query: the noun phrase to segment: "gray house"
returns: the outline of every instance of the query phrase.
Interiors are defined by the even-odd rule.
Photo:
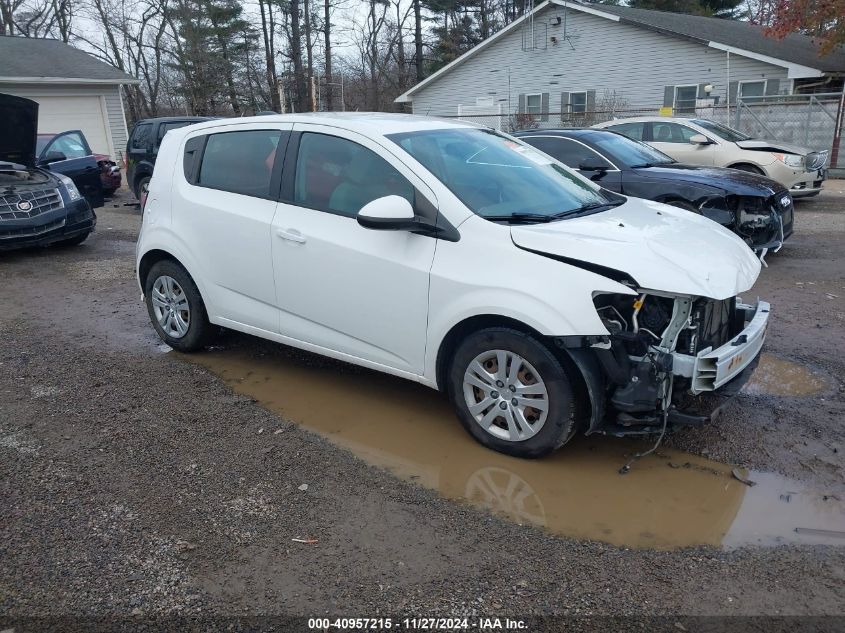
[[[519,114],[543,121],[576,120],[588,113],[596,113],[592,120],[600,119],[602,113],[647,112],[670,114],[701,113],[701,108],[728,109],[739,100],[747,102],[775,95],[842,92],[845,73],[845,52],[838,51],[820,59],[809,37],[794,34],[781,41],[765,37],[763,29],[747,23],[673,13],[561,0],[547,0],[510,25],[398,97],[396,102],[411,103],[414,114],[472,117]]]
[[[109,154],[116,159],[121,158],[127,143],[127,129],[120,91],[121,85],[138,83],[138,80],[78,49],[57,40],[6,36],[0,38],[0,92],[28,98],[39,103],[38,131],[42,133],[56,133],[72,129],[81,129],[95,153]]]

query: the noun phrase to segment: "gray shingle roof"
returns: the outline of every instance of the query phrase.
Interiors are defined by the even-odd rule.
[[[16,77],[39,78],[70,78],[82,80],[121,83],[136,83],[133,77],[83,51],[57,40],[51,39],[0,36],[0,78],[4,79]]]
[[[593,4],[586,2],[582,4],[620,17],[620,22],[648,28],[705,42],[714,42],[816,69],[825,72],[845,72],[845,50],[840,49],[820,58],[816,46],[810,37],[798,34],[792,34],[781,40],[766,36],[762,27],[739,21],[609,5]]]

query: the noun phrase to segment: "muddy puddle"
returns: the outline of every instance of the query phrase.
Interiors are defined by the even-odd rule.
[[[480,447],[464,432],[444,395],[408,381],[331,362],[314,364],[283,348],[258,355],[234,348],[183,357],[211,369],[237,392],[252,397],[268,409],[322,435],[361,458],[406,479],[439,492],[444,497],[478,506],[518,523],[536,526],[567,537],[598,540],[622,546],[664,549],[700,545],[733,547],[749,544],[772,545],[791,542],[845,544],[845,539],[827,533],[796,533],[795,528],[818,530],[845,530],[845,503],[796,483],[768,473],[743,473],[757,484],[751,488],[732,477],[731,467],[682,452],[663,450],[638,462],[627,476],[617,474],[629,455],[644,446],[638,442],[602,437],[579,437],[549,458],[534,461],[510,458]]]
[[[751,379],[744,388],[745,392],[751,394],[763,394],[776,396],[801,397],[818,394],[828,389],[828,383],[824,378],[807,367],[803,365],[764,353],[761,357],[760,362]]]

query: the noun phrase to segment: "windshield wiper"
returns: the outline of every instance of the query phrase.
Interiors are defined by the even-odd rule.
[[[481,216],[488,220],[495,221],[526,222],[533,222],[542,223],[549,222],[557,218],[558,216],[535,213],[523,213],[517,212],[511,214],[503,215]]]
[[[598,203],[592,203],[586,204],[574,209],[556,214],[552,217],[556,219],[558,218],[576,216],[600,211],[619,206],[625,203],[625,200],[616,200],[614,201],[610,201]]]

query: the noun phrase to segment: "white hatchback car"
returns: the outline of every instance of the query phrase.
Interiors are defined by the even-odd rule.
[[[619,119],[597,124],[592,127],[612,130],[636,140],[645,142],[682,163],[707,166],[726,167],[763,175],[784,185],[794,198],[817,196],[826,177],[827,151],[812,151],[803,147],[775,140],[756,139],[711,120],[675,117],[648,116]]]
[[[576,431],[633,434],[656,432],[675,424],[700,424],[748,379],[763,345],[769,313],[768,304],[744,305],[735,296],[751,288],[761,263],[739,237],[710,220],[676,208],[609,192],[517,139],[459,122],[390,114],[272,116],[212,121],[169,132],[161,146],[149,190],[137,252],[137,273],[152,323],[163,340],[179,351],[202,349],[216,324],[423,383],[448,393],[464,426],[482,444],[508,454],[534,458],[562,446]]]

